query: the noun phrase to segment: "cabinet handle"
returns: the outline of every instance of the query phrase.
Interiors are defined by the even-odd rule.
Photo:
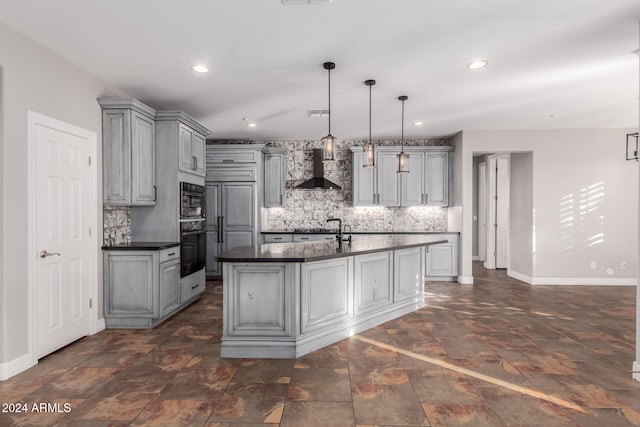
[[[176,254],[174,251],[173,253],[169,253],[168,256],[172,256]]]
[[[152,186],[154,187],[154,201],[157,201],[157,187],[156,185]]]
[[[300,240],[309,240],[309,238],[307,237],[301,237]]]
[[[197,284],[193,286],[190,288],[193,290],[199,287],[200,284]]]
[[[221,239],[221,218],[219,215],[217,218],[217,242],[220,243]]]
[[[222,162],[225,163],[232,163],[235,161],[232,159],[223,159]]]
[[[275,237],[272,239],[277,240],[282,240],[282,237]]]
[[[423,203],[428,204],[428,193],[425,193],[425,202]]]
[[[224,243],[224,229],[223,231],[224,223],[224,216],[221,216],[220,219],[220,228],[219,226],[220,234],[220,242],[223,243]]]
[[[284,195],[280,194],[279,199],[279,204],[282,205],[283,203],[283,196]]]
[[[194,156],[192,156],[192,170],[196,170],[197,158]]]

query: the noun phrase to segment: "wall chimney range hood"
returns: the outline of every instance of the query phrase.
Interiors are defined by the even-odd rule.
[[[297,186],[296,189],[330,189],[339,190],[342,188],[340,186],[324,178],[324,169],[322,159],[322,149],[313,149],[313,177],[310,179]]]

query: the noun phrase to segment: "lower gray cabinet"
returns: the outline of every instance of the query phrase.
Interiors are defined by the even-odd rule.
[[[352,317],[351,303],[352,299],[352,265],[349,258],[338,258],[302,264],[300,292],[301,296],[301,332],[305,333],[322,329],[345,322]]]
[[[394,302],[405,301],[409,300],[422,301],[423,297],[424,259],[424,248],[417,247],[401,249],[394,251]]]
[[[430,280],[452,281],[457,279],[459,272],[458,242],[459,238],[459,234],[447,234],[443,235],[434,235],[434,237],[439,237],[446,238],[448,242],[435,245],[426,246],[425,263],[425,276]]]
[[[393,278],[392,251],[367,254],[354,256],[355,310],[355,315],[360,315],[383,307],[392,303],[393,287]]]
[[[180,250],[179,246],[159,250],[104,250],[104,315],[107,328],[152,328],[183,307],[181,296],[180,269]]]

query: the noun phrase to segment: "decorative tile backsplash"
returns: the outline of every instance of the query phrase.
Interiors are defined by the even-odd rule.
[[[336,148],[336,161],[324,163],[325,178],[341,186],[341,190],[312,189],[306,190],[294,188],[312,177],[313,161],[312,163],[313,148],[321,148],[320,141],[311,140],[297,141],[279,141],[251,141],[251,143],[262,143],[269,147],[286,148],[287,177],[286,182],[286,203],[284,208],[273,208],[263,209],[262,231],[291,231],[296,228],[327,228],[326,218],[337,217],[342,219],[344,224],[350,225],[353,231],[385,231],[389,232],[410,231],[447,231],[447,208],[435,207],[352,207],[352,167],[351,146],[361,146],[367,141],[338,141]],[[448,140],[405,140],[405,146],[448,146]],[[384,140],[374,142],[380,146],[401,145],[401,140]],[[239,141],[215,141],[215,143],[243,143]]]
[[[131,242],[131,208],[127,206],[111,206],[103,205],[103,245],[108,246],[112,246],[120,244],[126,244]]]

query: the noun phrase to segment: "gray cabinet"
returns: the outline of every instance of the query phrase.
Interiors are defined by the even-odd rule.
[[[180,251],[179,245],[168,249],[158,250],[105,250],[103,255],[104,259],[104,314],[107,328],[149,328],[153,327],[175,312],[180,308],[180,276],[179,272],[180,262],[179,256]]]
[[[394,290],[394,302],[407,301],[421,301],[423,297],[424,261],[424,248],[416,247],[412,248],[400,249],[394,251],[394,281],[395,285]]]
[[[312,233],[308,234],[293,234],[293,239],[292,237],[293,242],[301,242],[324,241],[336,241],[336,234],[319,234]]]
[[[355,315],[361,315],[369,312],[374,311],[391,304],[393,301],[393,278],[392,251],[367,254],[354,256],[355,311]]]
[[[156,203],[155,162],[154,110],[134,99],[99,98],[98,101],[102,108],[103,142],[103,203],[109,205],[134,206],[151,206]]]
[[[400,147],[386,146],[378,148],[376,156],[377,160],[377,169],[362,168],[362,164],[364,157],[361,147],[351,147],[353,154],[353,200],[354,206],[447,206],[450,200],[452,188],[451,153],[452,147],[425,146],[417,147],[404,147],[405,152],[409,154],[409,166],[410,172],[406,174],[396,174],[397,155],[400,151]]]
[[[283,207],[286,202],[285,194],[286,176],[286,162],[285,155],[286,149],[277,149],[273,148],[267,150],[264,156],[264,207]]]
[[[400,204],[399,189],[399,181],[396,171],[396,158],[395,153],[376,153],[376,168],[363,168],[364,156],[361,147],[352,147],[353,153],[353,202],[355,206],[370,206],[374,205],[385,206],[397,206]]]
[[[177,157],[178,171],[184,174],[193,175],[199,177],[205,177],[205,138],[209,131],[196,121],[185,113],[178,111],[158,111],[155,118],[158,123],[162,121],[163,125],[160,130],[163,139],[171,140],[175,144]],[[180,181],[188,181],[188,179],[181,178]]]
[[[279,243],[292,242],[293,240],[293,235],[291,234],[281,233],[283,234],[263,234],[263,239],[264,243]]]
[[[446,238],[449,242],[428,246],[426,249],[425,260],[425,276],[431,280],[456,280],[459,273],[459,256],[458,254],[459,234],[444,234],[442,235],[434,235],[434,237]]]

